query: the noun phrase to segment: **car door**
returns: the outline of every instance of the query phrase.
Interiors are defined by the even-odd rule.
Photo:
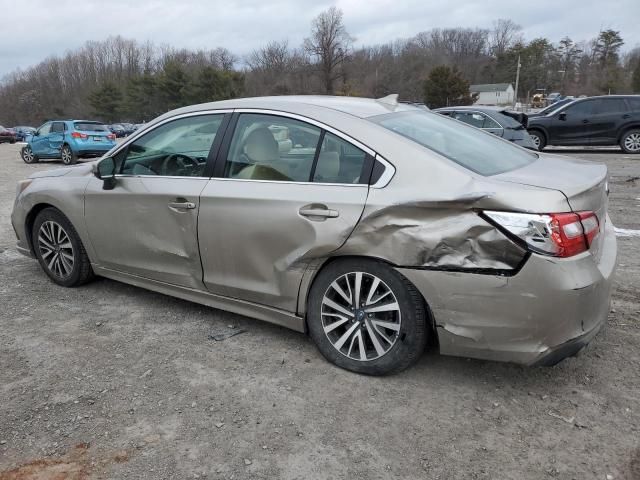
[[[590,123],[592,116],[596,100],[589,99],[574,103],[554,114],[549,131],[549,139],[548,143],[552,145],[589,145],[591,133]]]
[[[601,98],[595,101],[593,112],[588,125],[590,133],[590,144],[595,145],[610,145],[617,144],[617,139],[619,128],[630,116],[625,100],[622,98],[611,97],[609,98]]]
[[[234,128],[228,132],[217,160],[215,174],[202,192],[198,232],[205,284],[208,290],[214,293],[294,312],[301,280],[307,266],[316,259],[325,257],[344,243],[357,223],[365,205],[368,189],[368,173],[374,160],[371,151],[340,133],[327,130],[313,121],[286,114],[270,114],[242,111],[234,116]]]
[[[51,122],[48,122],[39,127],[35,134],[32,138],[30,143],[32,150],[35,155],[41,156],[45,156],[45,157],[50,155],[49,140],[49,136],[52,124]]]
[[[52,122],[50,132],[48,136],[48,141],[49,155],[59,155],[64,139],[65,126],[64,122]]]
[[[100,266],[122,272],[175,285],[204,290],[197,237],[198,214],[201,208],[200,195],[209,180],[212,157],[219,145],[226,123],[225,112],[183,116],[167,121],[151,129],[114,154],[117,171],[115,186],[111,191],[103,189],[104,182],[95,177],[90,181],[85,191],[85,223]]]

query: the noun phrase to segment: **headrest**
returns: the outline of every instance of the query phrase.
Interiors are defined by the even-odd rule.
[[[267,127],[261,127],[251,131],[245,140],[243,149],[248,158],[255,162],[267,162],[277,160],[279,159],[278,144]]]

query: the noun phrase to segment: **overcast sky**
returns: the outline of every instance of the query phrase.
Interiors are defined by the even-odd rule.
[[[241,56],[270,41],[288,39],[291,46],[298,46],[309,33],[311,20],[319,13],[334,4],[343,10],[345,24],[350,34],[356,38],[356,45],[380,43],[407,37],[435,27],[489,27],[496,18],[509,18],[521,25],[526,39],[544,36],[556,41],[567,35],[576,41],[592,39],[602,29],[612,28],[620,31],[626,43],[624,50],[640,45],[640,0],[539,0],[533,1],[491,0],[341,0],[336,2],[320,0],[79,0],[71,1],[0,0],[0,78],[19,67],[24,68],[37,63],[50,55],[62,55],[66,51],[80,47],[86,40],[101,40],[116,34],[141,41],[151,40],[155,43],[196,49],[223,46]]]

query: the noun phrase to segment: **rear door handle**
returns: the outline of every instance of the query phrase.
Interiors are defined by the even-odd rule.
[[[336,210],[329,209],[324,205],[310,205],[303,207],[299,210],[299,214],[306,217],[338,218],[340,213]]]
[[[623,114],[622,118],[625,119],[627,119],[631,117],[631,115],[629,114]]]
[[[196,208],[196,204],[192,202],[170,202],[168,205],[169,208],[176,209],[194,209]]]
[[[589,120],[588,119],[584,119],[583,118],[582,123],[585,124],[589,123]]]

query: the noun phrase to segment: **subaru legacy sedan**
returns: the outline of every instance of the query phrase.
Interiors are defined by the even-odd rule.
[[[82,285],[97,275],[280,325],[309,334],[323,355],[340,367],[369,375],[397,372],[416,361],[428,344],[443,354],[548,366],[576,353],[596,335],[607,318],[617,250],[613,227],[607,213],[607,171],[604,165],[526,150],[494,135],[420,108],[398,103],[395,95],[379,99],[300,96],[238,99],[180,108],[155,119],[99,160],[86,164],[37,173],[19,183],[12,218],[20,251],[35,258],[52,281],[67,288]]]

